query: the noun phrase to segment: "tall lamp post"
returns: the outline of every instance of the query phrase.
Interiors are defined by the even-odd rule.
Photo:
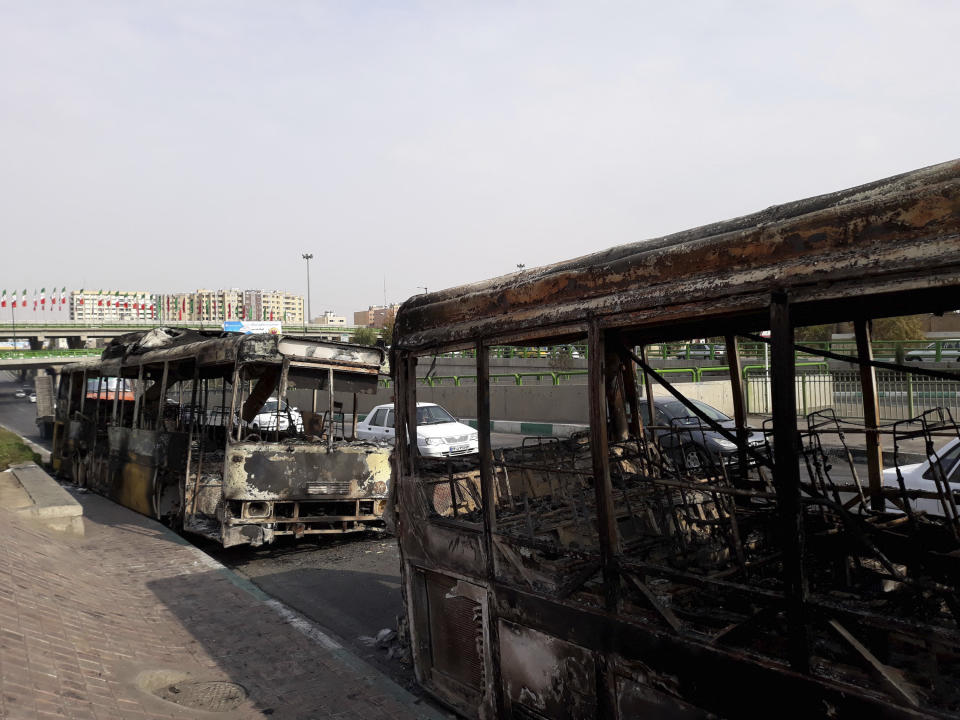
[[[304,322],[304,331],[306,331],[306,325],[309,321],[311,316],[310,289],[310,279],[309,262],[314,257],[312,253],[303,253],[302,258],[306,261],[307,269],[307,286],[308,290],[307,297],[307,316]]]

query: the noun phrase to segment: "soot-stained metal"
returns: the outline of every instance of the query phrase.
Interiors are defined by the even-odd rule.
[[[354,532],[381,525],[388,494],[390,448],[345,436],[346,425],[333,412],[349,396],[374,392],[385,355],[381,349],[296,336],[242,335],[163,327],[122,336],[110,343],[100,359],[65,367],[54,429],[53,463],[59,472],[138,511],[170,523],[177,528],[211,537],[224,545],[269,543],[279,536]]]
[[[943,313],[960,308],[960,161],[953,161],[851,189],[770,208],[760,213],[408,300],[397,314],[391,353],[397,412],[392,486],[401,553],[404,603],[416,676],[425,689],[469,718],[661,718],[824,717],[944,718],[960,716],[960,462],[935,452],[960,434],[949,408],[934,406],[886,424],[865,409],[866,422],[850,422],[826,407],[805,415],[797,400],[796,327],[850,321],[857,327],[859,353],[842,359],[868,369],[855,392],[867,406],[877,403],[876,366],[910,376],[911,368],[871,358],[870,320],[909,313]],[[588,348],[589,431],[566,438],[528,437],[507,448],[491,448],[489,348],[496,345],[546,345],[585,341]],[[667,341],[719,335],[733,358],[741,339],[769,343],[771,414],[763,428],[747,428],[742,368],[730,362],[736,428],[721,427],[647,360],[647,347]],[[476,350],[479,457],[437,460],[418,457],[414,427],[417,359],[464,348]],[[921,441],[931,457],[931,488],[907,486],[904,443]],[[689,418],[664,425],[655,415],[649,387],[660,384],[689,410]],[[716,457],[697,450],[697,435],[717,433],[732,451]],[[956,368],[915,368],[917,374],[960,385]],[[849,441],[864,437],[869,461],[865,469],[854,464]],[[889,458],[892,449],[897,478],[880,475]]]

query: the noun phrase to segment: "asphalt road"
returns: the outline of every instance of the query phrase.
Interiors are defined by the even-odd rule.
[[[18,374],[6,371],[0,371],[0,424],[16,432],[22,436],[44,447],[49,449],[49,441],[41,438],[35,421],[36,417],[36,404],[32,403],[26,398],[15,398],[13,394],[23,386],[33,387],[32,378],[22,383],[18,378]]]

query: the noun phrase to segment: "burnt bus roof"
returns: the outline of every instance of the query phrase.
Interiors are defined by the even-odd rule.
[[[384,359],[384,352],[381,348],[348,343],[316,340],[308,336],[288,335],[217,333],[206,333],[180,328],[160,327],[119,336],[105,348],[101,358],[70,364],[63,369],[67,372],[99,368],[118,374],[121,368],[125,368],[195,359],[201,366],[232,365],[236,362],[281,362],[288,357],[292,366],[302,369],[318,369],[334,368],[339,372],[378,375]]]
[[[787,292],[797,325],[811,324],[828,312],[846,313],[849,319],[955,309],[960,302],[960,160],[954,160],[849,189],[775,206],[753,214],[649,240],[624,245],[563,262],[410,298],[398,309],[393,338],[394,349],[416,351],[464,346],[479,338],[489,342],[529,344],[536,340],[561,340],[585,334],[587,318],[596,317],[603,328],[628,327],[638,341],[679,339],[733,329],[767,328],[770,293]]]

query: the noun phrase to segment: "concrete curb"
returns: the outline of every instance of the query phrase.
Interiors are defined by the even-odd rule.
[[[585,431],[590,427],[586,424],[566,423],[552,423],[546,422],[491,420],[490,425],[491,432],[507,433],[512,434],[568,437],[576,432]],[[474,428],[478,427],[477,419],[469,419],[463,418],[462,422]]]
[[[17,510],[19,514],[26,515],[42,522],[52,529],[82,536],[84,534],[82,505],[75,499],[45,471],[35,463],[28,462],[9,466],[9,470],[33,502],[33,506]]]

